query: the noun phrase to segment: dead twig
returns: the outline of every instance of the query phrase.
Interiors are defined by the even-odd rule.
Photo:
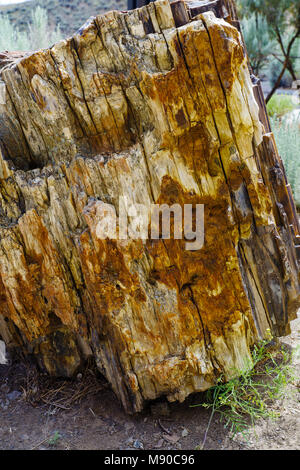
[[[36,449],[43,444],[49,439],[50,439],[51,436],[49,434],[47,437],[40,442],[30,449],[30,450],[34,450]]]
[[[169,435],[172,435],[172,432],[163,426],[163,425],[160,420],[161,419],[158,419],[158,423],[162,430]]]

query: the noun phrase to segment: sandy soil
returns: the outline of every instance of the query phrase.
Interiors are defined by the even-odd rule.
[[[190,405],[201,403],[201,394],[190,397],[182,404],[168,404],[163,401],[157,402],[137,416],[127,416],[120,407],[113,393],[102,380],[103,388],[97,393],[84,396],[79,403],[74,404],[63,409],[43,402],[34,406],[25,401],[24,394],[20,385],[20,377],[27,393],[32,384],[26,385],[26,370],[19,366],[15,369],[0,366],[0,449],[79,449],[103,449],[107,450],[144,449],[171,449],[194,450],[202,444],[210,416],[210,411],[201,407],[191,408]],[[240,435],[232,436],[215,415],[208,433],[205,449],[300,449],[300,359],[299,354],[294,357],[293,364],[296,378],[288,388],[284,400],[273,404],[272,408],[281,413],[277,421],[260,420],[250,432],[246,439]],[[292,323],[292,335],[281,340],[295,349],[300,343],[300,317]],[[59,388],[59,382],[55,385]]]

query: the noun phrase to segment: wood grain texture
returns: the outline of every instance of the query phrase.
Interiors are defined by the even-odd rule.
[[[293,199],[267,118],[258,82],[252,83],[234,4],[231,0],[207,2],[176,2],[172,5],[166,0],[160,0],[128,13],[115,11],[90,19],[74,36],[46,49],[21,57],[5,57],[0,68],[0,335],[9,348],[18,347],[30,354],[52,375],[72,376],[88,356],[93,355],[101,372],[105,375],[128,412],[141,411],[146,401],[165,395],[171,400],[182,400],[192,392],[204,390],[213,385],[222,373],[228,379],[250,359],[250,347],[270,329],[274,335],[286,335],[300,303],[298,252],[299,228]],[[186,251],[184,240],[100,240],[97,235],[97,215],[103,202],[118,206],[119,197],[126,197],[131,204],[143,204],[150,210],[151,204],[205,204],[205,244],[200,251]]]

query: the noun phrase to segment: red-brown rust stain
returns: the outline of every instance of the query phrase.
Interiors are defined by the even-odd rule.
[[[122,84],[125,89],[130,85],[131,82],[134,77],[134,73],[136,70],[136,64],[130,64],[130,68],[127,75],[120,72],[118,73],[103,72],[97,71],[99,72],[93,74],[93,79],[99,91],[99,94],[103,96],[109,96],[112,92],[114,87],[118,89],[122,89]]]
[[[228,327],[240,319],[241,314],[251,314],[248,300],[244,293],[237,257],[234,245],[237,235],[237,227],[231,227],[227,214],[230,203],[229,189],[225,180],[217,185],[215,194],[211,196],[192,196],[176,182],[165,176],[161,186],[161,195],[156,202],[169,204],[180,203],[205,204],[205,247],[197,253],[185,250],[184,241],[170,240],[148,242],[147,248],[155,264],[149,278],[150,282],[158,281],[178,291],[178,307],[181,314],[176,324],[181,324],[181,334],[183,338],[189,335],[191,339],[201,335],[201,325],[195,319],[201,315],[205,329],[216,335],[223,335],[224,323]],[[197,115],[198,123],[181,134],[177,141],[169,135],[163,136],[164,146],[179,150],[188,168],[194,171],[196,179],[207,174],[213,176],[222,175],[223,170],[218,155],[218,142],[211,143],[211,137],[201,119],[202,115],[200,111]],[[194,83],[199,83],[199,88],[194,92],[190,81],[181,71],[186,69],[182,59],[182,51],[178,44],[177,52],[180,56],[178,65],[170,72],[152,77],[144,77],[143,90],[151,99],[164,103],[165,109],[169,109],[182,98],[181,82],[177,78],[181,75],[191,86],[190,93],[194,93],[196,103],[203,90],[200,86],[202,77],[194,77]],[[210,85],[214,84],[215,98],[213,105],[214,109],[225,107],[225,100],[213,59],[207,32],[203,31],[180,36],[184,52],[192,49],[190,41],[193,40],[196,47],[201,45],[200,52],[203,48],[203,40],[207,47],[197,65],[194,58],[186,56],[187,63],[194,64],[194,69],[203,67],[204,83],[208,80]],[[244,180],[237,163],[231,163],[230,184],[238,189]],[[225,68],[232,59],[232,51],[227,51],[223,65]],[[172,325],[173,312],[163,317],[165,324]],[[206,104],[204,111],[205,116],[211,112]],[[230,84],[235,79],[230,68]],[[220,293],[215,292],[218,284],[222,287]],[[176,115],[178,126],[184,123]],[[231,263],[230,271],[226,266],[227,261]],[[190,73],[194,72],[192,67]]]
[[[126,173],[130,174],[131,172],[128,162],[126,158],[123,157],[121,158],[114,159],[113,163],[117,171],[119,171],[122,173]]]
[[[228,327],[240,319],[241,312],[249,314],[250,309],[248,300],[245,295],[239,268],[238,260],[233,241],[233,232],[237,228],[230,226],[227,216],[227,201],[214,199],[207,195],[202,197],[186,192],[178,183],[167,176],[162,179],[161,193],[156,203],[171,205],[178,202],[183,208],[183,204],[205,204],[205,240],[204,247],[197,251],[186,251],[184,240],[147,241],[147,249],[153,260],[153,279],[158,281],[177,291],[178,301],[178,307],[183,317],[191,314],[191,302],[196,303],[206,330],[218,336],[223,334],[224,325]],[[186,288],[188,293],[182,299],[182,293]],[[181,334],[185,334],[183,326]]]
[[[267,214],[272,214],[272,205],[269,192],[267,187],[265,186],[263,182],[257,182],[256,187],[253,182],[253,180],[247,184],[247,189],[252,208],[253,208],[256,219],[257,224],[259,224],[259,220],[261,215],[263,216]],[[265,225],[265,216],[262,220],[262,224]]]
[[[17,287],[14,290],[14,296],[20,306],[16,310],[15,303],[10,292],[7,291],[8,306],[10,311],[9,316],[19,329],[26,336],[29,341],[34,339],[45,333],[48,324],[47,317],[47,309],[41,297],[41,287],[39,283],[40,279],[38,273],[40,266],[28,266],[25,280],[18,272],[14,276]]]
[[[179,44],[178,40],[175,36],[172,40],[177,51],[178,55],[175,66],[169,71],[163,73],[149,74],[144,70],[140,75],[140,87],[144,95],[150,99],[158,102],[163,105],[169,120],[174,121],[175,127],[189,127],[189,117],[193,116],[204,120],[209,112],[209,106],[199,74],[199,69],[196,71],[195,57],[191,57],[191,70],[187,69],[186,63]],[[184,107],[178,108],[180,103],[184,103]]]
[[[5,287],[3,283],[1,273],[0,274],[0,315],[2,315],[5,317],[9,317],[10,315],[10,311],[8,303],[7,298]]]
[[[111,126],[108,128],[94,135],[90,135],[86,138],[90,148],[90,152],[94,155],[105,154],[109,154],[117,152],[124,151],[128,150],[131,146],[135,144],[136,138],[132,132],[128,132],[127,128],[125,128],[126,122],[129,118],[127,115],[125,118],[125,123],[122,127],[117,129],[113,121],[111,121]],[[107,121],[106,125],[110,124]]]
[[[175,114],[175,117],[177,122],[180,127],[184,128],[188,127],[188,121],[185,116],[185,114],[182,108]]]
[[[14,285],[13,292],[7,287],[5,291],[7,302],[8,312],[8,316],[25,336],[30,341],[44,334],[48,324],[47,317],[47,308],[44,302],[41,298],[41,266],[33,263],[32,259],[28,265],[25,255],[21,247],[19,257],[26,272],[25,280],[18,271],[14,275]],[[19,303],[17,309],[15,303]],[[10,279],[10,286],[12,284]]]
[[[164,74],[149,75],[146,73],[143,74],[143,80],[140,85],[145,95],[152,99],[157,100],[164,105],[165,110],[171,114],[173,114],[173,107],[179,102],[183,100],[183,96],[182,95],[184,87],[184,79],[182,83],[178,74],[185,75],[188,81],[188,76],[182,71],[183,63],[180,63],[170,71]]]
[[[237,191],[240,187],[243,182],[243,174],[242,165],[238,162],[233,162],[231,161],[228,167],[228,170],[226,175],[228,180],[228,184],[229,184],[232,191]]]
[[[47,69],[45,63],[50,60],[49,55],[50,57],[49,51],[45,50],[46,51],[39,51],[23,59],[20,63],[19,69],[23,76],[24,72],[28,80],[32,98],[42,111],[47,107],[47,100],[37,88],[33,88],[31,81],[36,74],[46,81],[48,78],[48,74]]]
[[[99,240],[87,230],[81,234],[78,245],[83,275],[88,294],[85,299],[87,303],[85,308],[89,307],[89,312],[93,312],[91,322],[102,338],[112,334],[118,338],[115,346],[120,349],[117,355],[121,356],[121,352],[126,354],[127,347],[134,341],[135,354],[139,354],[139,344],[142,343],[142,348],[150,351],[160,357],[162,350],[167,354],[168,350],[159,333],[159,327],[152,331],[147,324],[147,319],[145,315],[145,309],[149,308],[146,304],[147,300],[146,293],[141,285],[137,274],[129,269],[131,262],[139,261],[144,255],[144,246],[141,240],[133,240],[127,243],[123,244],[115,240]],[[133,313],[134,332],[132,337],[129,329],[118,326],[118,314],[128,308],[128,303]],[[84,215],[93,234],[93,208],[90,208],[89,213]],[[128,325],[133,321],[130,317]]]
[[[219,109],[225,108],[225,102],[217,71],[216,70],[209,37],[204,27],[198,30],[194,30],[192,24],[190,28],[186,28],[179,31],[179,36],[187,65],[189,69],[189,74],[193,79],[194,86],[196,86],[198,91],[198,103],[200,99],[201,108],[205,105],[204,109],[206,114],[209,112],[209,103],[208,105],[206,94],[209,96],[210,104],[215,111]]]
[[[206,25],[208,30],[213,50],[213,55],[217,66],[218,72],[221,78],[222,84],[228,93],[231,92],[233,83],[242,63],[245,59],[244,52],[238,30],[225,22],[212,24],[205,21],[205,17],[202,17],[203,21]]]
[[[79,29],[74,37],[74,41],[76,45],[76,49],[78,53],[78,54],[81,58],[81,55],[85,53],[86,49],[90,50],[95,42],[96,42],[97,38],[98,30],[94,21],[91,21],[89,25],[88,26],[84,28],[82,27]]]
[[[70,186],[77,185],[82,191],[82,188],[88,197],[95,196],[92,184],[91,184],[87,168],[85,164],[84,159],[80,158],[76,158],[69,167],[66,168],[67,176],[68,181],[70,182]]]
[[[108,108],[109,115],[104,118],[100,118],[100,122],[98,123],[103,130],[97,135],[87,136],[93,153],[110,153],[125,150],[134,144],[136,140],[135,132],[131,130],[134,126],[130,126],[127,122],[131,120],[134,121],[134,117],[129,106],[127,108],[122,120],[118,119],[117,113],[114,113],[110,105]],[[92,86],[95,85],[97,90],[95,98],[98,96],[105,96],[108,100],[108,102],[114,86],[121,92],[129,86],[130,78],[120,74],[99,73],[99,72],[92,76],[93,82]],[[127,104],[127,97],[123,92],[123,99]],[[129,75],[133,75],[131,70]]]
[[[33,98],[34,100],[41,110],[44,110],[47,106],[47,101],[45,97],[40,93],[39,89],[35,88],[32,93]]]
[[[214,173],[216,175],[222,175],[222,169],[218,155],[218,150],[219,146],[218,142],[212,142],[211,137],[206,129],[205,124],[200,121],[195,125],[178,137],[177,141],[171,140],[169,142],[169,146],[175,150],[179,150],[188,168],[194,172],[196,178],[202,175]]]
[[[38,51],[29,56],[22,59],[20,63],[21,68],[25,71],[30,84],[34,75],[39,75],[40,77],[47,78],[47,71],[45,63],[49,60],[49,50],[41,50],[43,51]]]
[[[53,311],[61,320],[63,324],[70,325],[76,328],[76,320],[74,316],[74,311],[71,301],[72,294],[66,291],[67,285],[66,279],[63,271],[61,267],[58,253],[54,247],[47,230],[38,215],[34,211],[30,211],[29,215],[25,214],[19,221],[19,228],[24,241],[22,260],[26,274],[24,279],[19,273],[14,274],[18,287],[15,293],[18,300],[23,307],[23,311],[16,313],[23,316],[24,323],[17,321],[23,331],[24,327],[28,322],[28,331],[24,331],[29,339],[40,336],[44,334],[49,323],[48,317],[49,313]],[[38,246],[38,253],[34,248]]]
[[[163,105],[165,114],[171,126],[179,131],[180,137],[186,132],[196,132],[200,135],[199,129],[202,125],[202,133],[204,133],[207,118],[212,115],[212,111],[226,110],[226,103],[218,72],[215,63],[208,34],[205,29],[195,30],[189,28],[180,30],[179,34],[181,45],[175,36],[172,40],[178,55],[173,68],[168,72],[150,75],[145,72],[141,74],[140,87],[146,97]],[[236,72],[232,63],[237,61],[236,55],[241,58],[235,50],[236,47],[240,52],[240,45],[233,36],[232,42],[235,46],[222,54],[221,68],[227,69],[225,79],[230,89],[236,77]],[[164,135],[162,145],[167,146],[171,139],[170,135]],[[205,135],[203,141],[205,146],[212,141],[211,136]],[[223,34],[223,29],[218,25],[216,30]],[[193,130],[193,126],[198,127],[198,130]],[[192,117],[194,123],[189,123]]]
[[[170,387],[174,391],[181,386],[183,381],[185,381],[186,372],[188,368],[188,363],[184,360],[178,360],[173,364],[168,359],[160,363],[155,364],[149,367],[151,375],[153,376],[155,382],[159,385],[159,389],[170,393]]]
[[[146,299],[145,294],[139,282],[137,275],[130,272],[126,266],[123,252],[118,246],[116,240],[99,240],[91,239],[89,231],[85,231],[80,237],[80,244],[78,246],[85,283],[89,294],[94,315],[94,320],[98,331],[104,334],[103,329],[105,325],[105,317],[109,317],[113,312],[117,313],[125,305],[125,296],[128,295],[138,303],[144,303]]]
[[[110,153],[115,151],[115,148],[111,141],[108,140],[106,135],[104,133],[102,134],[98,133],[100,134],[90,135],[89,135],[87,140],[90,146],[91,153],[97,155],[95,154],[104,153]]]

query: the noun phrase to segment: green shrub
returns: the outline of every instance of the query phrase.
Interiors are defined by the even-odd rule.
[[[0,39],[0,51],[4,51],[9,50],[7,51],[24,50],[30,50],[30,43],[28,35],[24,32],[20,32],[18,29],[13,26],[7,14],[6,15],[0,14],[0,32],[1,30]]]
[[[197,447],[203,450],[213,416],[218,413],[225,426],[234,434],[238,433],[247,434],[251,426],[255,425],[258,420],[271,418],[276,420],[280,415],[272,410],[271,404],[275,401],[281,399],[285,396],[287,385],[293,382],[295,378],[290,355],[283,348],[272,353],[272,348],[269,349],[269,339],[265,339],[255,346],[252,352],[252,361],[245,361],[245,367],[241,370],[236,372],[236,377],[226,382],[221,377],[218,381],[217,385],[208,390],[205,394],[205,401],[200,404],[191,406],[201,406],[211,410],[211,414],[202,445],[203,446]]]
[[[62,35],[59,26],[58,26],[53,30],[49,27],[47,11],[39,6],[32,12],[32,20],[30,25],[29,23],[29,33],[32,46],[32,49],[36,49],[45,48],[50,46],[54,43],[62,39]]]
[[[279,153],[282,157],[287,175],[288,181],[291,185],[297,207],[300,207],[300,160],[299,156],[300,146],[300,123],[299,119],[288,117],[290,116],[286,116],[281,119],[275,117],[271,119],[271,125],[275,138]]]
[[[293,97],[289,95],[281,95],[277,94],[272,96],[267,105],[267,107],[268,113],[270,117],[274,117],[275,116],[280,117],[296,108],[296,106],[293,101]]]
[[[244,17],[241,24],[242,26],[242,30],[251,64],[254,74],[258,76],[265,66],[274,48],[274,42],[270,39],[266,19],[260,15],[254,15],[254,14],[248,17]]]
[[[63,38],[59,26],[54,29],[49,26],[47,11],[39,6],[31,13],[31,22],[29,23],[24,31],[20,31],[11,21],[9,15],[0,14],[0,51],[8,50],[9,51],[30,51],[48,47]]]

